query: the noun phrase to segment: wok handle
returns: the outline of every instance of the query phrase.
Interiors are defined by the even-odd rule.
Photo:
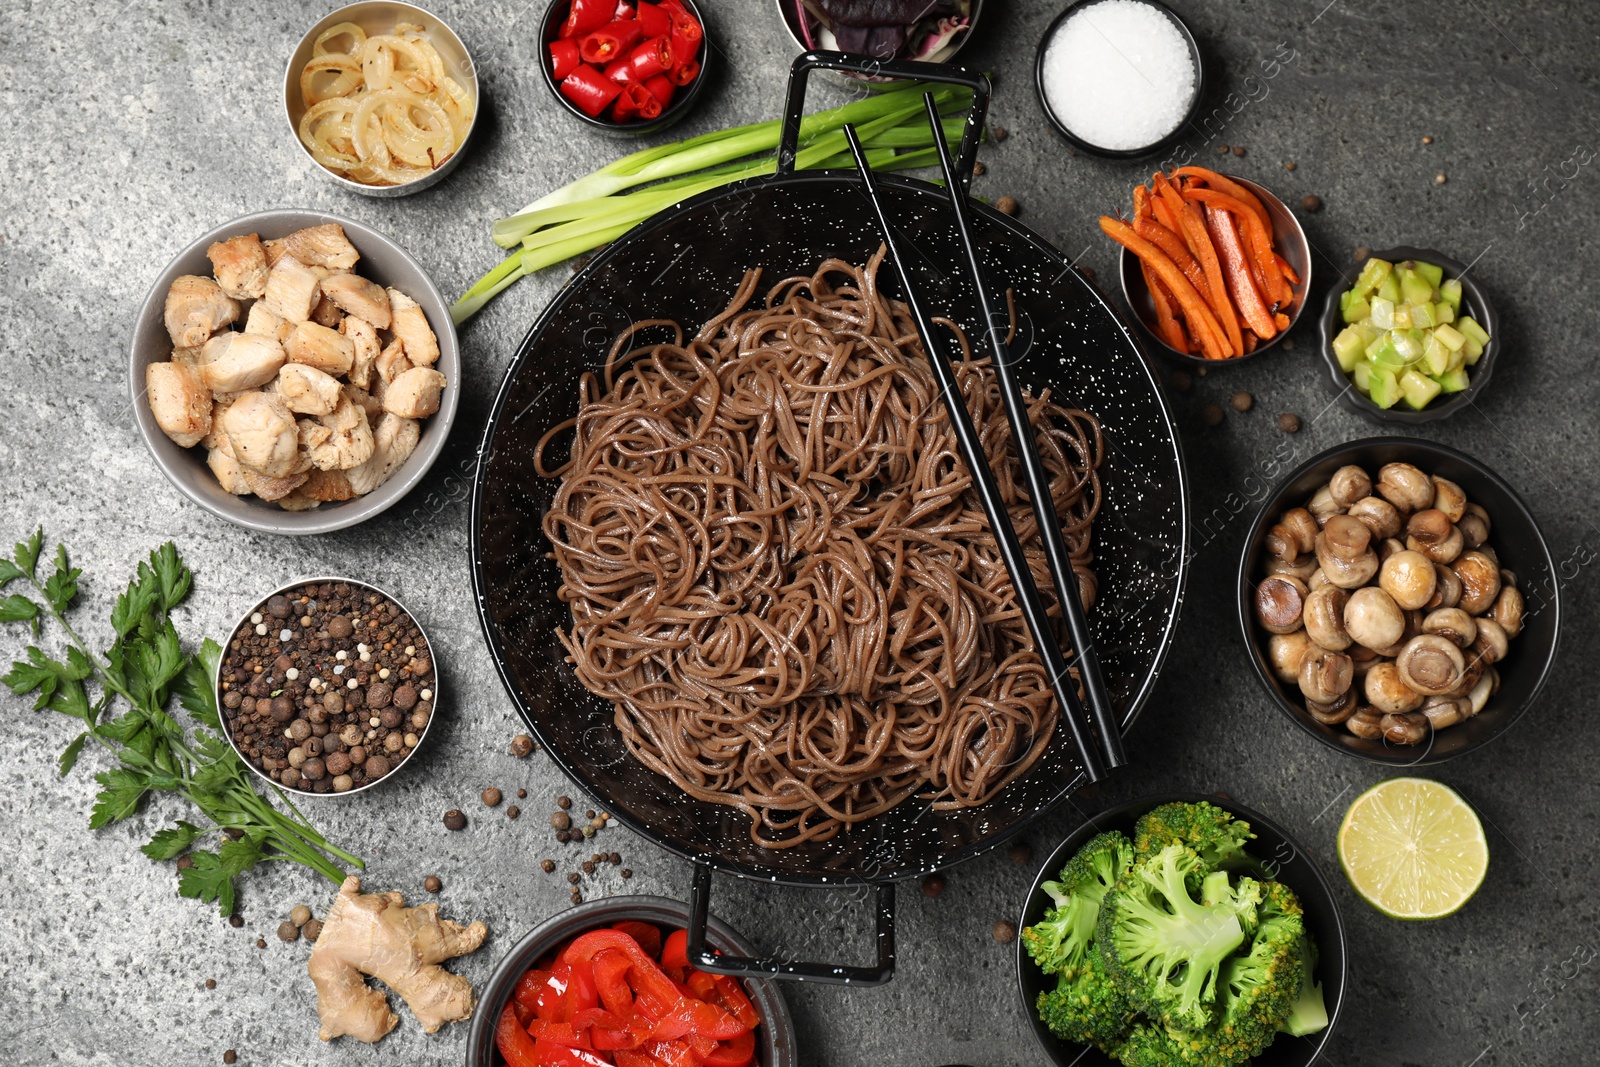
[[[695,863],[687,938],[687,955],[692,965],[701,970],[718,974],[862,986],[879,986],[892,980],[895,963],[895,887],[893,883],[876,884],[876,926],[877,966],[861,967],[794,961],[771,957],[745,957],[726,954],[710,947],[706,940],[712,873],[711,866]]]
[[[866,56],[814,50],[799,55],[792,64],[776,168],[779,175],[788,175],[794,171],[809,76],[813,69],[834,70],[906,80],[916,80],[964,86],[973,90],[973,101],[968,113],[955,169],[965,192],[969,187],[992,91],[990,80],[986,74],[970,72],[946,63],[931,63],[903,60],[881,60]]]

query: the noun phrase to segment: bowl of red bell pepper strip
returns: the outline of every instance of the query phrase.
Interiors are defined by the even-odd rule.
[[[567,111],[591,126],[619,135],[637,136],[661,130],[681,119],[692,108],[705,82],[709,51],[704,18],[694,0],[553,0],[544,16],[542,70],[546,82]]]
[[[1134,188],[1132,218],[1101,217],[1100,228],[1122,247],[1120,264],[1121,284],[1131,311],[1168,356],[1205,365],[1246,359],[1272,348],[1288,335],[1304,309],[1311,279],[1311,249],[1300,223],[1278,197],[1255,182],[1194,165],[1153,175],[1149,184]]]
[[[773,982],[707,974],[689,965],[686,950],[687,905],[661,897],[629,896],[590,901],[558,914],[529,933],[502,959],[486,986],[473,1020],[466,1063],[475,1067],[794,1067],[795,1041],[789,1011]],[[715,918],[708,921],[707,940],[714,949],[751,956],[752,946]]]

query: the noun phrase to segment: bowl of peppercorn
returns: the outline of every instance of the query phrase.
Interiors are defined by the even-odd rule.
[[[393,774],[423,745],[437,708],[437,670],[428,639],[414,616],[387,592],[347,577],[301,579],[272,591],[243,615],[224,647],[217,671],[216,683],[225,736],[247,766],[276,787],[304,795],[343,795],[363,791]]]

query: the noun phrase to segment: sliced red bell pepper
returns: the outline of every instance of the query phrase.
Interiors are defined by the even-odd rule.
[[[660,928],[653,924],[635,920],[625,920],[612,925],[613,929],[629,934],[649,956],[658,957],[662,950],[662,934]]]
[[[637,45],[629,55],[629,70],[628,81],[641,83],[656,75],[670,72],[675,62],[669,37],[662,36],[643,41]]]
[[[528,1027],[529,1034],[537,1041],[546,1041],[574,1048],[580,1048],[586,1043],[579,1029],[569,1022],[549,1022],[534,1020]]]
[[[659,1067],[659,1063],[652,1057],[641,1051],[636,1050],[618,1049],[613,1054],[617,1067]]]
[[[581,64],[560,83],[561,92],[585,114],[591,117],[597,117],[622,93],[622,86],[608,78],[599,70],[586,64]]]
[[[643,37],[650,38],[669,34],[671,30],[671,17],[661,6],[648,0],[640,0],[637,6],[636,17],[640,24]]]
[[[499,1017],[495,1032],[497,1046],[508,1067],[540,1067],[541,1063],[535,1041],[521,1025],[512,1006],[508,1004]]]
[[[596,954],[592,961],[592,971],[601,1002],[607,1010],[624,1016],[632,1011],[634,1000],[633,992],[626,982],[626,976],[633,964],[628,956],[614,949],[606,949]],[[641,89],[637,85],[630,89]]]
[[[544,987],[540,990],[535,1003],[535,1014],[538,1019],[553,1022],[565,1021],[567,1014],[565,1010],[566,994],[570,984],[571,966],[559,960],[554,965],[554,969],[546,974]]]
[[[614,0],[572,0],[568,15],[563,22],[558,35],[560,39],[576,38],[597,29],[613,19],[615,8]]]
[[[664,111],[669,106],[675,93],[676,87],[667,75],[662,74],[649,79],[643,83],[645,87],[657,101]]]
[[[513,1001],[537,1015],[539,999],[547,985],[551,972],[531,968],[521,978],[513,994]]]
[[[656,1061],[666,1067],[700,1067],[701,1060],[686,1043],[677,1041],[662,1041],[664,1042],[647,1043],[644,1047],[645,1051]]]
[[[566,1010],[564,1014],[564,1021],[570,1021],[576,1013],[582,1010],[601,1006],[591,963],[584,961],[571,963],[571,977],[566,999]]]
[[[679,64],[697,59],[703,39],[703,28],[692,16],[672,14],[671,19],[672,26],[670,37],[675,60]]]
[[[660,953],[661,969],[675,981],[681,983],[686,979],[690,966],[687,956],[687,932],[681,929],[672,931],[667,937]]]
[[[566,78],[581,62],[578,41],[570,39],[551,41],[550,52],[553,74],[558,82]]]
[[[588,962],[605,949],[618,949],[630,959],[635,997],[652,1002],[649,1006],[664,1012],[677,1004],[683,998],[671,981],[661,970],[656,961],[647,954],[631,936],[615,930],[597,929],[579,936],[563,951],[562,960],[574,964]]]
[[[719,1042],[717,1048],[710,1053],[702,1057],[703,1067],[746,1067],[754,1059],[755,1036],[753,1030],[727,1041]]]
[[[697,60],[691,60],[678,64],[669,71],[668,75],[675,85],[686,86],[694,82],[699,75],[701,67]]]
[[[735,1018],[714,1005],[692,997],[681,997],[677,1003],[663,1015],[651,1032],[651,1037],[662,1040],[672,1040],[690,1033],[695,1033],[721,1040],[736,1037],[748,1029]]]
[[[642,31],[637,20],[629,19],[610,22],[578,39],[582,60],[594,66],[602,66],[624,55],[640,39]]]
[[[754,1005],[742,988],[738,979],[725,975],[714,975],[713,979],[726,1010],[748,1029],[753,1030],[760,1024],[760,1016]]]
[[[541,1039],[534,1042],[538,1067],[614,1067],[609,1060],[595,1051],[569,1047],[555,1042]]]

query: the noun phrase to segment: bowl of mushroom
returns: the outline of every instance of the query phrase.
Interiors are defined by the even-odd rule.
[[[164,474],[181,492],[212,513],[253,530],[285,534],[321,533],[354,525],[390,507],[421,479],[441,451],[456,410],[461,361],[448,305],[413,258],[391,240],[361,224],[321,213],[280,209],[235,219],[203,235],[175,258],[155,282],[136,322],[131,345],[129,385],[141,434]]]
[[[1447,446],[1411,438],[1387,437],[1339,445],[1308,460],[1279,485],[1256,517],[1239,567],[1239,620],[1258,675],[1281,710],[1326,745],[1378,762],[1412,766],[1441,762],[1483,745],[1507,730],[1535,702],[1555,660],[1561,614],[1555,567],[1537,522],[1512,488],[1484,464]]]

